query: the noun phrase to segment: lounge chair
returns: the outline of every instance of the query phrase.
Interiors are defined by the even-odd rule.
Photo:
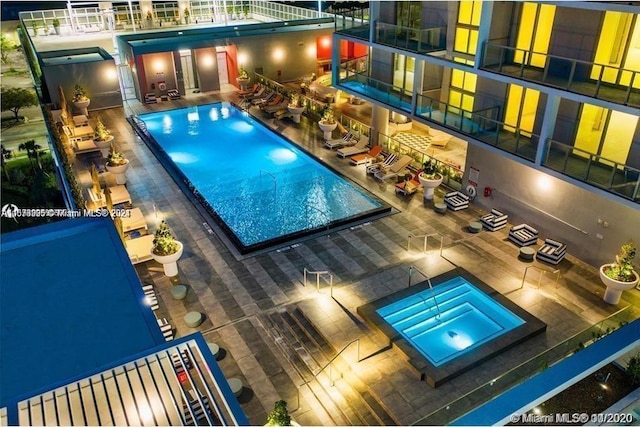
[[[128,210],[129,215],[125,217],[122,217],[123,232],[126,233],[136,230],[148,230],[148,226],[146,220],[142,212],[139,208],[136,208]]]
[[[284,100],[279,103],[263,107],[261,105],[261,109],[265,112],[271,114],[281,110],[287,106],[288,102],[287,100]]]
[[[180,99],[181,97],[181,96],[180,92],[176,89],[172,89],[167,91],[167,96],[172,100]]]
[[[349,131],[341,138],[337,139],[325,140],[324,144],[327,148],[331,149],[341,147],[348,145],[354,145],[357,141],[351,131]]]
[[[395,189],[396,194],[401,193],[405,195],[409,195],[415,193],[422,185],[419,179],[419,174],[423,171],[420,168],[411,178],[396,184]]]
[[[146,93],[144,97],[144,102],[148,104],[151,103],[156,103],[157,101],[157,99],[154,93]]]
[[[374,175],[377,179],[384,181],[384,180],[397,177],[413,160],[412,156],[404,155],[389,167],[383,167],[376,171]]]
[[[369,174],[375,174],[380,168],[384,167],[388,167],[392,165],[398,158],[399,157],[395,154],[390,154],[381,162],[375,163],[366,167],[366,173]]]
[[[110,191],[113,205],[131,203],[131,197],[128,191],[124,185],[115,185],[117,186],[108,187],[107,190],[103,190],[102,194],[98,195],[93,191],[93,187],[89,189],[89,198],[94,204],[96,208],[106,207],[106,200],[104,195],[104,191]]]
[[[264,92],[263,91],[262,95],[249,98],[248,98],[252,105],[258,105],[264,102],[268,102],[271,98],[275,96],[275,92],[269,90]]]
[[[255,98],[259,98],[263,96],[265,93],[267,89],[265,86],[262,86],[257,92],[244,95],[241,97],[246,101],[251,100]]]
[[[172,326],[169,323],[166,318],[160,318],[162,319],[157,319],[158,325],[166,341],[170,341],[174,338]]]
[[[282,102],[284,98],[281,94],[276,94],[266,101],[261,103],[259,105],[261,109],[273,106]]]
[[[133,239],[125,240],[125,246],[130,260],[132,264],[136,264],[148,261],[152,259],[151,252],[153,245],[153,241],[155,236],[153,234],[149,234]]]
[[[257,93],[260,88],[260,85],[257,83],[256,82],[250,90],[243,90],[236,92],[239,94],[237,95],[244,96],[249,95]]]
[[[75,139],[71,144],[72,147],[75,154],[80,154],[98,151],[101,150],[95,144],[93,139]]]
[[[350,160],[350,164],[353,165],[368,164],[373,162],[382,151],[382,146],[377,145],[372,147],[368,152],[352,156]]]
[[[279,110],[271,113],[274,118],[280,120],[287,118],[292,118],[293,116],[294,115],[285,108],[283,108]]]
[[[336,151],[337,156],[343,158],[354,155],[367,152],[368,150],[367,146],[369,142],[368,137],[362,136],[358,140],[356,144],[352,146],[342,148]]]

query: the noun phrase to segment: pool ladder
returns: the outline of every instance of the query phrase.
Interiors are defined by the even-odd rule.
[[[431,291],[432,296],[437,312],[436,320],[440,320],[441,313],[439,307],[433,287],[430,279],[429,275],[414,266],[410,266],[409,269],[409,288],[411,285],[411,279],[414,270],[417,271],[424,276],[427,280],[427,282]],[[425,302],[424,298],[422,302]]]

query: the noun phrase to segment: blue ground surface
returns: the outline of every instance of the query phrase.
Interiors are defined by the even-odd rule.
[[[0,404],[25,393],[29,393],[153,347],[163,341],[151,310],[141,304],[143,293],[137,276],[110,220],[82,218],[67,220],[3,235],[1,248],[0,293]]]

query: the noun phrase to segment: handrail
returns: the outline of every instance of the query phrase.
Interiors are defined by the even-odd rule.
[[[430,279],[430,276],[421,270],[416,267],[412,265],[412,266],[409,267],[409,288],[411,285],[411,278],[414,270],[418,271],[421,274],[426,278],[430,289],[431,289],[432,297],[434,301],[437,311],[437,315],[436,320],[439,320],[441,314],[434,290]]]
[[[277,193],[277,177],[272,173],[266,170],[260,169],[259,174],[259,175],[261,178],[263,174],[269,175],[273,180],[274,184],[274,193]]]
[[[560,270],[558,269],[554,270],[550,270],[534,265],[526,266],[523,276],[521,285],[519,289],[522,289],[524,286],[527,274],[530,268],[533,268],[540,271],[541,272],[539,276],[537,289],[541,288],[540,287],[541,281],[542,276],[547,273],[556,274],[556,278],[555,283],[557,288],[559,278],[560,276]]]
[[[307,286],[307,274],[316,274],[316,284],[317,292],[319,292],[320,286],[320,275],[329,275],[330,292],[330,296],[333,297],[333,275],[327,270],[317,271],[313,271],[309,270],[305,267],[303,271],[303,286]]]
[[[328,231],[330,226],[330,218],[328,212],[316,206],[315,206],[308,203],[305,205],[306,211],[305,213],[308,219],[309,215],[308,209],[310,208],[323,215],[325,219],[326,226],[326,230]]]
[[[361,360],[360,355],[360,337],[349,342],[321,368],[318,372],[313,374],[313,378],[306,381],[297,387],[298,395],[298,409],[300,406],[300,390],[304,385],[308,386],[313,380],[317,380],[318,375],[325,369],[330,366],[329,377],[331,383],[332,388],[335,384],[332,378],[332,364],[336,359],[339,356],[351,345],[354,343],[357,343],[357,360],[358,364]]]
[[[410,251],[410,243],[412,238],[419,238],[424,237],[423,249],[423,253],[427,252],[427,248],[428,240],[429,237],[434,237],[439,236],[440,238],[440,252],[439,254],[442,258],[443,244],[443,240],[444,236],[442,234],[438,233],[434,233],[422,235],[414,235],[413,233],[409,233],[408,238],[407,251]]]

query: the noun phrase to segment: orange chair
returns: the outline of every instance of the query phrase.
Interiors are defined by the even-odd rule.
[[[396,184],[395,189],[396,194],[401,193],[405,195],[410,195],[417,191],[422,185],[419,180],[418,177],[422,170],[423,169],[419,169],[412,177],[412,178]]]
[[[350,158],[350,164],[353,165],[368,164],[375,160],[378,155],[382,152],[382,148],[379,144],[370,149],[367,153],[365,153],[354,155]]]

